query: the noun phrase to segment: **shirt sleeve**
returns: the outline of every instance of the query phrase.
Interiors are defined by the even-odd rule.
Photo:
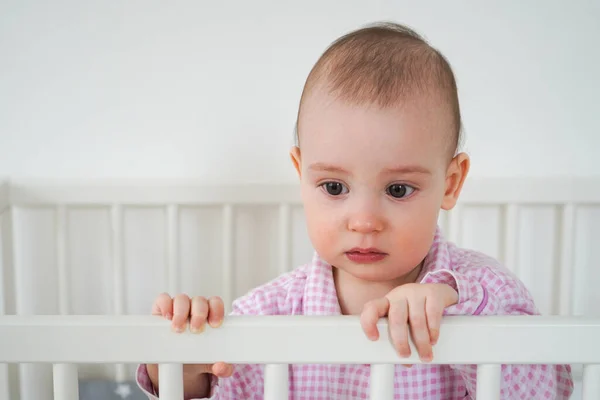
[[[533,299],[526,287],[518,279],[506,274],[501,276],[489,268],[480,269],[472,268],[471,271],[438,270],[433,272],[425,277],[422,283],[445,283],[456,289],[459,296],[457,304],[447,307],[443,315],[535,315],[539,314],[534,304]],[[573,391],[573,383],[570,365],[502,365],[501,399],[568,399]],[[462,376],[471,399],[476,399],[476,381],[477,365],[452,365]]]
[[[206,398],[190,399],[191,400],[211,400],[262,399],[263,395],[264,370],[264,366],[259,364],[235,364],[232,376],[227,378],[218,378],[211,375],[211,391],[210,396]],[[277,302],[280,302],[279,296],[268,296],[265,299],[265,294],[261,292],[255,292],[234,301],[230,315],[258,315],[273,314],[277,312]],[[137,368],[136,377],[136,381],[141,391],[151,400],[158,400],[159,396],[148,375],[146,365],[141,363]]]

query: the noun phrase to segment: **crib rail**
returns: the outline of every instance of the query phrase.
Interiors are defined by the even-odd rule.
[[[189,333],[177,334],[171,332],[168,321],[152,316],[1,316],[0,321],[0,362],[17,363],[54,363],[55,399],[77,400],[77,363],[158,363],[162,399],[182,399],[182,365],[188,363],[209,363],[217,361],[265,364],[265,399],[285,399],[288,394],[288,364],[327,363],[372,364],[371,391],[379,399],[391,399],[393,392],[393,364],[420,364],[413,344],[411,357],[402,359],[394,352],[387,334],[387,323],[384,318],[378,324],[381,335],[380,341],[370,342],[363,333],[357,317],[349,316],[322,317],[300,316],[278,316],[228,317],[221,328],[207,330],[199,335]],[[445,317],[442,324],[439,343],[434,347],[434,364],[478,364],[477,399],[497,399],[499,395],[501,364],[541,364],[575,363],[584,364],[583,385],[583,399],[600,399],[600,346],[596,346],[600,333],[600,318],[579,317],[495,316],[491,317]],[[311,343],[309,347],[289,344]]]

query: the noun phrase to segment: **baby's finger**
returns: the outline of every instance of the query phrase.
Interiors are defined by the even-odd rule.
[[[444,308],[442,303],[434,298],[428,297],[425,301],[425,309],[428,328],[429,328],[430,340],[431,345],[435,345],[439,338],[439,332]]]
[[[408,300],[408,316],[410,328],[413,340],[422,361],[430,362],[432,358],[432,353],[429,334],[425,312],[425,298],[417,296]]]
[[[224,316],[224,305],[222,299],[218,297],[210,297],[208,301],[209,310],[208,315],[208,322],[210,326],[214,328],[218,327],[222,324]]]
[[[209,308],[207,300],[201,296],[194,296],[191,301],[190,326],[190,331],[193,333],[198,333],[204,331],[205,323],[209,312]]]
[[[224,363],[223,362],[220,362],[213,364],[212,371],[212,373],[218,377],[230,377],[233,373],[233,365]]]
[[[161,293],[155,300],[152,307],[152,315],[162,316],[170,320],[173,315],[173,304],[172,299],[170,295],[166,293]]]
[[[185,326],[187,322],[190,311],[190,299],[187,295],[183,294],[179,294],[174,298],[173,303],[173,313],[172,328],[177,332],[182,332],[185,330]]]
[[[376,325],[379,319],[385,316],[389,309],[389,300],[384,297],[369,302],[364,306],[361,315],[360,320],[362,328],[366,335],[371,340],[377,340],[379,336],[379,333]]]
[[[389,332],[394,348],[399,352],[400,356],[405,358],[410,356],[411,352],[408,340],[409,339],[407,322],[408,316],[407,299],[403,298],[390,304],[388,315],[389,325]]]

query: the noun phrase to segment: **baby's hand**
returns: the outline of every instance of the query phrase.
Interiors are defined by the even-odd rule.
[[[408,341],[408,331],[410,326],[412,338],[422,361],[427,362],[433,360],[432,347],[438,339],[442,315],[445,308],[458,302],[458,294],[451,286],[444,284],[422,284],[412,283],[400,286],[389,292],[385,297],[374,300],[366,304],[361,315],[361,325],[368,338],[372,340],[377,340],[379,335],[376,324],[379,318],[388,316],[389,332],[393,344],[401,357],[409,357],[411,353]]]
[[[224,305],[222,300],[218,297],[211,297],[207,299],[201,296],[196,296],[191,298],[184,294],[180,294],[171,299],[170,295],[163,293],[156,298],[152,308],[152,315],[162,316],[172,321],[171,327],[176,332],[181,333],[185,330],[189,320],[190,331],[193,333],[200,333],[204,331],[206,321],[212,328],[217,328],[222,324],[224,317]],[[228,377],[232,375],[233,369],[232,365],[220,362],[213,364],[202,364],[184,365],[184,375],[195,375],[211,373],[219,377]]]

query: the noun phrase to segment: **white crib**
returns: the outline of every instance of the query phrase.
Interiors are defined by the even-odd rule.
[[[77,398],[77,377],[109,376],[120,382],[131,375],[131,364],[154,361],[161,364],[161,398],[180,398],[181,363],[206,361],[257,362],[266,364],[266,398],[284,398],[287,390],[287,363],[373,363],[371,389],[377,398],[390,398],[391,364],[403,362],[397,359],[385,337],[377,343],[367,341],[354,317],[318,318],[275,317],[243,319],[229,318],[218,335],[171,335],[167,322],[147,315],[153,298],[161,291],[221,295],[227,303],[250,288],[309,260],[312,252],[304,231],[301,203],[295,186],[276,185],[214,186],[175,181],[151,182],[56,182],[8,181],[0,184],[0,288],[0,356],[0,385],[0,399],[31,399]],[[600,260],[600,179],[472,179],[466,186],[458,208],[440,216],[440,226],[452,242],[485,252],[505,262],[528,286],[545,317],[445,318],[435,363],[479,363],[478,398],[497,398],[500,363],[573,363],[578,384],[576,398],[600,398],[600,308],[600,270],[595,266]],[[308,351],[287,346],[284,337],[311,338],[315,331],[326,338]],[[502,337],[512,348],[499,350],[487,346],[492,337]],[[469,324],[469,336],[455,334]],[[147,346],[160,340],[164,347]],[[94,343],[83,351],[78,347]]]

